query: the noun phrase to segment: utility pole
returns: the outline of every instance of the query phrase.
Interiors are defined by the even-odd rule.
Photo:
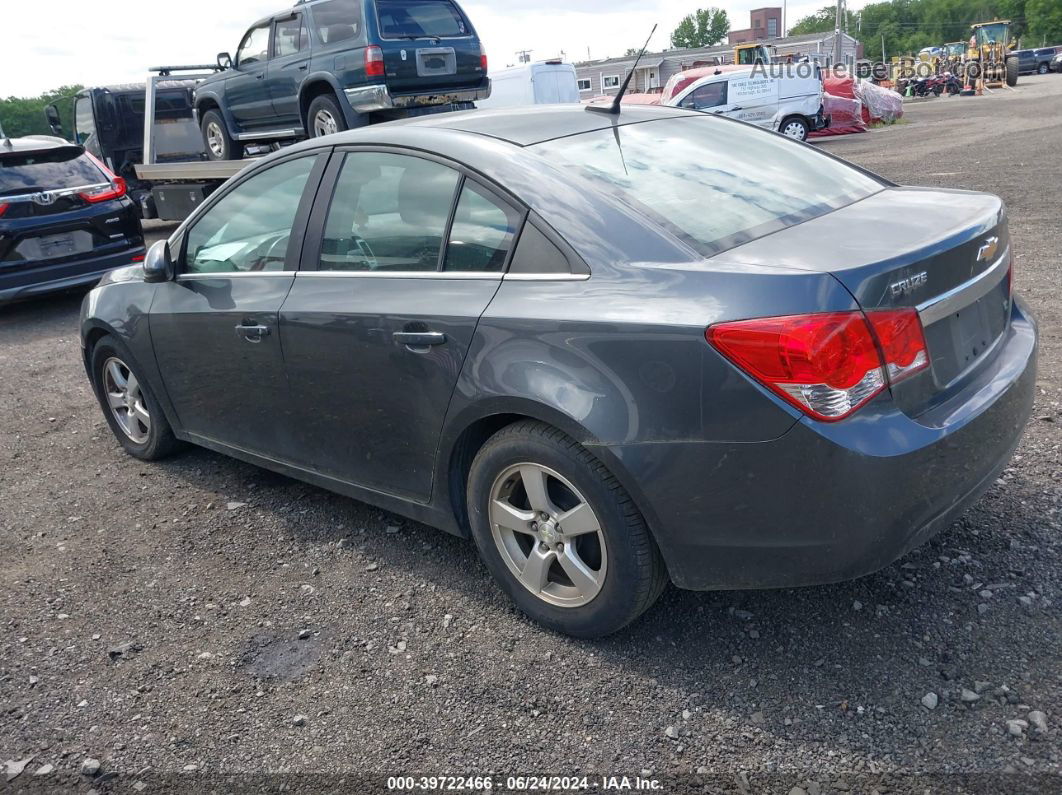
[[[843,0],[837,0],[836,11],[833,61],[835,66],[843,63],[843,43],[841,37]]]

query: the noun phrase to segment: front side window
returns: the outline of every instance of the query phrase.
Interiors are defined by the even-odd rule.
[[[283,162],[251,177],[237,186],[211,207],[197,220],[188,233],[184,272],[189,274],[266,272],[284,270],[292,228],[307,181],[317,157],[309,156]]]
[[[386,38],[459,37],[469,35],[470,30],[462,14],[451,0],[377,0],[377,8],[380,25],[381,35]]]
[[[881,181],[829,156],[768,131],[756,129],[710,114],[697,114],[594,131],[538,144],[529,148],[553,165],[585,178],[588,183],[624,203],[707,256],[829,212],[883,190]]]
[[[91,98],[87,96],[81,96],[76,99],[75,106],[75,130],[76,142],[83,145],[95,138],[96,130]]]
[[[319,269],[338,271],[384,271],[401,272],[437,270],[460,176],[457,171],[438,163],[409,156],[375,152],[355,152],[347,155],[335,188],[326,224]]]
[[[274,53],[276,57],[282,57],[297,54],[308,45],[307,36],[301,15],[277,22],[274,40]]]
[[[268,57],[270,25],[267,24],[251,29],[245,37],[239,48],[237,58],[237,66],[241,67],[266,61]]]
[[[467,272],[502,272],[521,219],[520,214],[471,181],[465,180],[455,214],[446,256],[444,270]]]
[[[723,106],[727,104],[727,92],[728,84],[726,80],[701,86],[695,89],[680,103],[681,107],[699,110],[705,110]]]
[[[358,4],[351,0],[329,0],[313,7],[312,11],[313,19],[313,24],[320,42],[327,45],[354,39],[358,36],[361,26],[361,12]]]

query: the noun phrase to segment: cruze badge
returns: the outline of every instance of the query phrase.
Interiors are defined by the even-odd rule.
[[[977,258],[978,262],[992,261],[997,254],[999,238],[994,236],[987,239],[984,245],[982,245],[978,251]]]
[[[927,283],[928,279],[928,272],[924,271],[898,281],[889,285],[889,289],[893,297],[901,297],[910,294]]]

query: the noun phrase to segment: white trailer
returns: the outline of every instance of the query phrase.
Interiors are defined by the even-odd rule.
[[[477,108],[487,109],[519,107],[541,104],[572,104],[580,102],[575,67],[557,60],[550,60],[510,67],[491,73],[492,93],[488,99],[477,101]]]

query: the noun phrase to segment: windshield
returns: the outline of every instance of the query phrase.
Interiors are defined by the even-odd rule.
[[[377,0],[377,6],[381,36],[385,38],[456,37],[469,35],[470,31],[461,13],[450,0]]]
[[[21,193],[47,191],[103,184],[109,180],[84,154],[80,147],[68,146],[53,149],[0,156],[0,195],[13,195]]]
[[[531,147],[537,154],[584,177],[596,187],[639,211],[706,256],[835,210],[882,190],[883,183],[844,163],[773,132],[709,115],[699,115],[633,124],[548,141]]]
[[[996,23],[982,26],[976,29],[976,40],[979,45],[1007,44],[1009,39],[1008,34],[1008,26],[1004,23]]]

